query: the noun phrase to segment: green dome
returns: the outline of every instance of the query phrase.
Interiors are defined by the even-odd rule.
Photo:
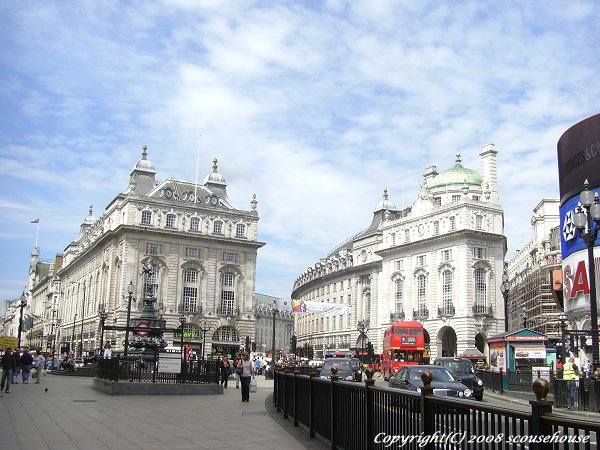
[[[464,167],[461,162],[460,153],[457,153],[457,157],[455,165],[453,168],[446,170],[435,177],[428,183],[428,188],[431,189],[450,186],[462,186],[466,185],[475,186],[481,186],[483,179],[479,173],[473,170]]]

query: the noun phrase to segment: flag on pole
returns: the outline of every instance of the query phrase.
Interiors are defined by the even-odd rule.
[[[39,218],[36,219],[31,221],[30,223],[35,224],[39,223]]]

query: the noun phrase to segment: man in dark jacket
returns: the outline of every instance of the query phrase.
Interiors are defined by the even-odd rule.
[[[21,356],[21,360],[22,380],[24,384],[29,384],[29,377],[34,360],[32,355],[30,354],[28,349],[24,349]]]
[[[0,386],[0,392],[4,389],[5,383],[6,385],[5,393],[9,393],[10,384],[11,384],[12,373],[16,366],[15,360],[12,354],[12,348],[7,348],[5,352],[0,361],[0,365],[2,369],[2,374]]]
[[[15,365],[13,370],[12,371],[12,384],[18,384],[17,377],[20,370],[21,364],[21,354],[19,348],[18,348],[13,352],[12,356],[15,362]]]

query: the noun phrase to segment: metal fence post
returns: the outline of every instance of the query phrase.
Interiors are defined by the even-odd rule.
[[[315,438],[315,432],[313,426],[313,380],[316,375],[316,370],[314,366],[311,366],[309,370],[309,377],[310,375],[309,384],[309,438]]]
[[[294,416],[293,425],[296,427],[300,426],[299,425],[298,416],[297,397],[298,399],[297,392],[297,376],[300,372],[299,367],[295,365],[293,372],[293,393],[294,403],[293,418]]]
[[[544,379],[536,379],[532,385],[532,389],[536,397],[536,400],[531,400],[532,413],[530,425],[530,435],[540,437],[552,435],[552,426],[543,420],[543,415],[552,413],[552,407],[554,402],[546,400],[546,397],[550,389],[550,385],[548,381]],[[545,450],[546,443],[531,442],[529,449],[532,450]]]
[[[338,368],[334,366],[331,369],[332,376],[331,377],[330,402],[330,425],[331,449],[336,450],[337,448],[335,441],[335,389],[338,379],[338,374],[337,376]]]
[[[366,439],[367,441],[364,448],[368,450],[372,450],[374,446],[374,424],[372,411],[374,411],[374,397],[372,389],[375,383],[375,380],[373,380],[374,371],[372,367],[368,367],[365,371],[367,378],[365,381],[366,397],[366,412],[365,410],[366,418]]]
[[[433,387],[430,385],[433,377],[431,372],[424,372],[420,375],[424,385],[421,388],[420,409],[422,429],[422,435],[426,436],[433,435],[434,431],[433,422],[433,412],[432,407],[425,397],[433,396]],[[427,450],[432,450],[434,445],[430,442],[420,448]]]

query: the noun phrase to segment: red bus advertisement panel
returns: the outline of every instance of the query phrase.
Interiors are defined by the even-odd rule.
[[[387,380],[397,372],[399,368],[405,365],[412,365],[423,364],[423,356],[425,348],[425,343],[423,326],[420,322],[410,321],[397,321],[384,331],[383,348],[383,352],[381,356],[381,368],[384,379]]]

